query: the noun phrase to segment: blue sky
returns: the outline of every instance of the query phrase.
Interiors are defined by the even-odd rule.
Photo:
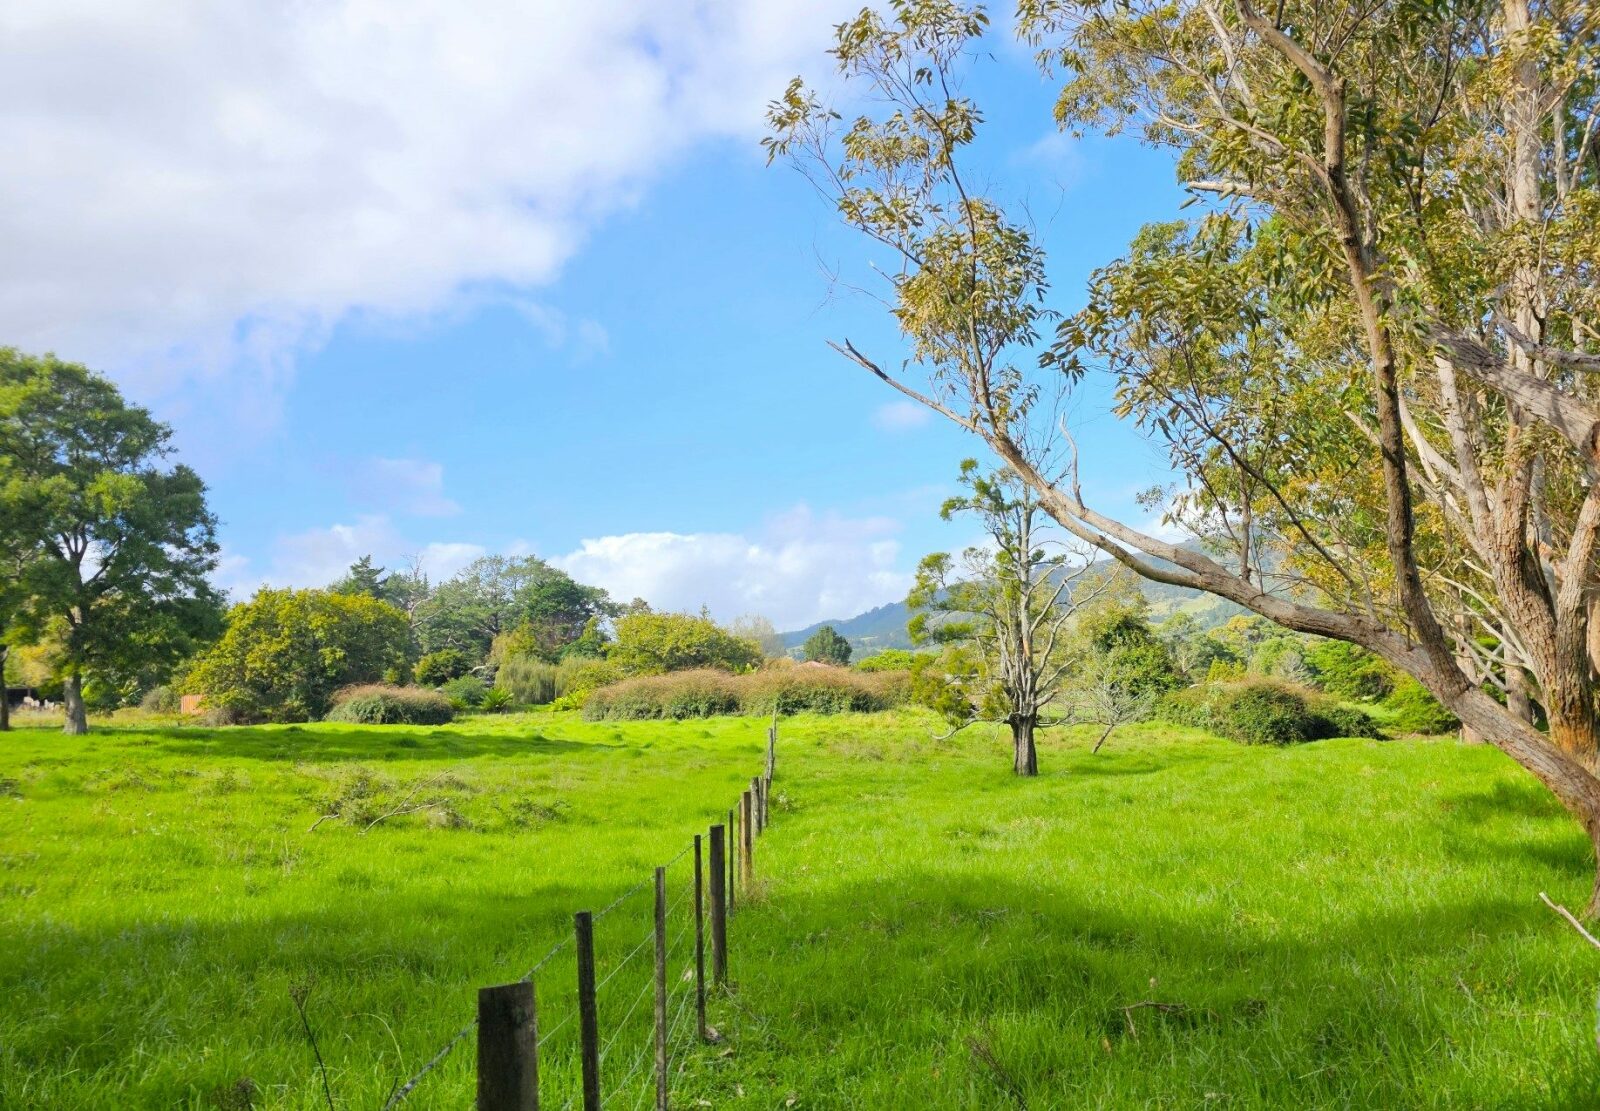
[[[825,346],[844,336],[890,365],[903,350],[880,304],[847,288],[873,282],[861,245],[795,172],[763,163],[759,110],[794,71],[825,80],[827,12],[802,4],[624,5],[589,18],[566,13],[544,60],[500,53],[521,9],[469,12],[420,4],[409,22],[359,23],[360,6],[281,39],[249,10],[220,21],[199,5],[142,36],[104,78],[96,57],[119,32],[117,8],[85,4],[64,20],[55,6],[22,4],[0,46],[0,140],[46,148],[0,188],[21,251],[0,268],[0,341],[89,361],[172,422],[184,455],[209,479],[226,552],[218,580],[240,595],[262,582],[316,585],[365,551],[390,564],[414,554],[437,576],[484,551],[535,552],[627,597],[639,592],[659,606],[765,613],[786,628],[899,598],[920,555],[971,541],[972,530],[936,519],[960,459],[979,445],[911,408]],[[1052,88],[1018,48],[999,41],[969,83],[990,117],[979,152],[981,174],[1032,213],[1051,256],[1057,308],[1076,306],[1089,270],[1115,257],[1142,222],[1171,217],[1181,199],[1168,160],[1128,139],[1073,141],[1053,131]],[[1087,492],[1107,508],[1141,519],[1131,494],[1164,474],[1155,451],[1107,415],[1103,384],[1090,384],[1073,409]],[[172,87],[131,97],[135,77]]]

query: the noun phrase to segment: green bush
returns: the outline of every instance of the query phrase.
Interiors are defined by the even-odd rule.
[[[1391,724],[1399,732],[1431,735],[1453,732],[1460,727],[1460,721],[1439,703],[1418,681],[1408,675],[1401,675],[1395,682],[1393,689],[1382,705],[1392,713]]]
[[[1315,711],[1323,726],[1321,736],[1380,739],[1384,736],[1377,723],[1369,714],[1355,707],[1336,705],[1325,705]]]
[[[451,680],[440,687],[439,692],[453,705],[460,709],[475,709],[481,706],[488,689],[482,680],[472,675],[463,675]]]
[[[556,698],[552,704],[552,709],[563,710],[580,709],[592,691],[620,680],[623,674],[608,660],[577,657],[565,659],[558,665],[556,679]]]
[[[471,659],[463,652],[452,647],[424,654],[416,663],[414,669],[415,682],[425,686],[437,687],[461,676],[471,669]]]
[[[159,685],[148,691],[141,700],[140,707],[147,712],[165,714],[174,714],[180,711],[180,696],[171,686]]]
[[[885,709],[905,700],[906,678],[903,673],[860,674],[833,667],[776,668],[743,675],[712,669],[676,672],[665,675],[635,677],[595,689],[583,703],[584,715],[588,720],[626,720],[705,717],[729,714],[789,714],[803,712],[831,713]]]
[[[498,713],[503,712],[510,708],[514,701],[511,692],[501,687],[491,688],[486,692],[479,708],[484,713]]]
[[[369,684],[346,688],[334,694],[334,706],[325,719],[334,723],[437,725],[450,722],[454,716],[454,707],[441,693],[414,687],[403,687]]]
[[[1336,737],[1380,738],[1382,734],[1371,717],[1358,709],[1332,704],[1313,691],[1279,680],[1253,678],[1238,682],[1207,683],[1173,693],[1163,700],[1160,715],[1174,722],[1203,728],[1240,743],[1283,745]]]

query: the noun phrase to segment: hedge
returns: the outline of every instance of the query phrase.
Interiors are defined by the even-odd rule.
[[[594,690],[584,702],[584,717],[589,720],[677,719],[736,714],[792,714],[802,712],[833,713],[887,709],[904,701],[908,682],[905,673],[860,674],[843,668],[802,666],[737,675],[714,669],[697,669],[623,680]]]

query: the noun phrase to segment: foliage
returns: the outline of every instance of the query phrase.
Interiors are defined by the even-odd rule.
[[[918,661],[929,655],[925,652],[892,648],[883,650],[857,660],[853,665],[856,670],[869,673],[886,671],[909,672],[917,665]]]
[[[1376,701],[1386,698],[1395,690],[1397,677],[1393,668],[1371,652],[1342,641],[1323,640],[1314,644],[1305,654],[1305,660],[1312,670],[1318,686],[1331,695],[1355,701]]]
[[[171,686],[159,685],[152,688],[144,694],[140,702],[140,708],[146,712],[160,714],[173,714],[180,711],[180,695]]]
[[[504,691],[513,702],[523,705],[547,705],[559,696],[558,683],[559,670],[557,666],[528,656],[512,656],[502,662],[495,676],[495,690]]]
[[[459,649],[447,648],[425,654],[418,659],[413,669],[414,681],[425,686],[438,687],[468,672],[472,665],[468,656]]]
[[[607,652],[607,660],[625,675],[648,675],[685,670],[711,668],[739,671],[755,667],[762,658],[760,646],[752,641],[741,639],[724,630],[708,617],[683,614],[651,614],[626,615],[616,622],[616,639]]]
[[[516,631],[515,645],[501,644],[493,662],[508,654],[529,654],[554,663],[563,647],[580,638],[592,618],[608,616],[615,610],[603,590],[579,584],[564,572],[533,556],[514,558],[495,555],[478,558],[449,580],[439,585],[416,611],[417,636],[425,652],[452,647],[463,651],[476,661],[489,659],[498,638]]]
[[[489,689],[482,679],[470,674],[460,676],[442,685],[438,690],[452,705],[461,710],[475,709],[481,706]]]
[[[1436,699],[1411,677],[1403,675],[1396,680],[1393,691],[1383,700],[1383,706],[1393,715],[1389,722],[1398,732],[1433,735],[1452,732],[1460,727],[1460,721],[1440,704]]]
[[[455,711],[450,701],[440,693],[415,687],[401,687],[378,684],[365,684],[345,688],[335,693],[332,708],[326,716],[326,721],[356,724],[381,725],[441,725],[452,721]]]
[[[187,680],[192,691],[203,695],[207,706],[236,720],[303,721],[320,717],[328,710],[334,691],[354,684],[378,682],[388,670],[406,666],[410,635],[405,615],[389,605],[364,595],[341,595],[319,590],[261,590],[248,602],[238,604],[228,612],[226,633],[196,662]]]
[[[500,686],[487,690],[479,707],[480,711],[486,713],[501,713],[510,709],[514,705],[514,700],[510,691]]]
[[[569,710],[581,709],[586,699],[593,690],[618,681],[623,677],[621,672],[611,661],[581,658],[564,659],[556,670],[555,690],[556,696],[552,704],[552,709]]]
[[[126,403],[113,383],[77,364],[0,349],[0,528],[24,511],[27,559],[0,567],[0,623],[9,622],[25,641],[51,640],[65,687],[69,732],[87,728],[79,698],[83,676],[98,673],[111,703],[135,694],[142,681],[175,663],[219,631],[219,598],[206,579],[216,564],[215,520],[207,508],[204,485],[190,467],[165,463],[172,450],[170,429],[140,407]]]
[[[593,691],[584,704],[584,717],[589,720],[671,719],[739,714],[793,714],[802,712],[837,713],[886,709],[905,700],[905,676],[890,672],[862,675],[839,667],[769,669],[740,675],[708,668],[626,679]]]
[[[783,639],[770,619],[760,614],[744,614],[733,619],[728,625],[728,631],[734,636],[757,643],[765,657],[769,659],[786,657],[786,650]]]
[[[327,588],[331,593],[364,595],[379,600],[388,600],[386,593],[386,569],[374,566],[371,555],[363,555],[351,565],[346,575],[332,584]]]
[[[802,656],[804,660],[840,666],[849,665],[852,650],[849,642],[830,625],[822,625],[802,643]]]
[[[1170,720],[1199,727],[1244,744],[1287,745],[1340,736],[1379,738],[1381,734],[1372,718],[1356,708],[1336,706],[1306,688],[1275,679],[1253,678],[1241,682],[1198,685],[1168,695],[1161,707],[1162,714]]]

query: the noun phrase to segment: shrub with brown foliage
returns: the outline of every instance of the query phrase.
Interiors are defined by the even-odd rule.
[[[679,719],[734,714],[790,714],[807,711],[822,713],[882,710],[903,702],[907,686],[905,673],[862,674],[836,667],[806,666],[769,669],[741,675],[713,669],[699,669],[623,680],[594,690],[584,704],[584,717],[591,720]]]

